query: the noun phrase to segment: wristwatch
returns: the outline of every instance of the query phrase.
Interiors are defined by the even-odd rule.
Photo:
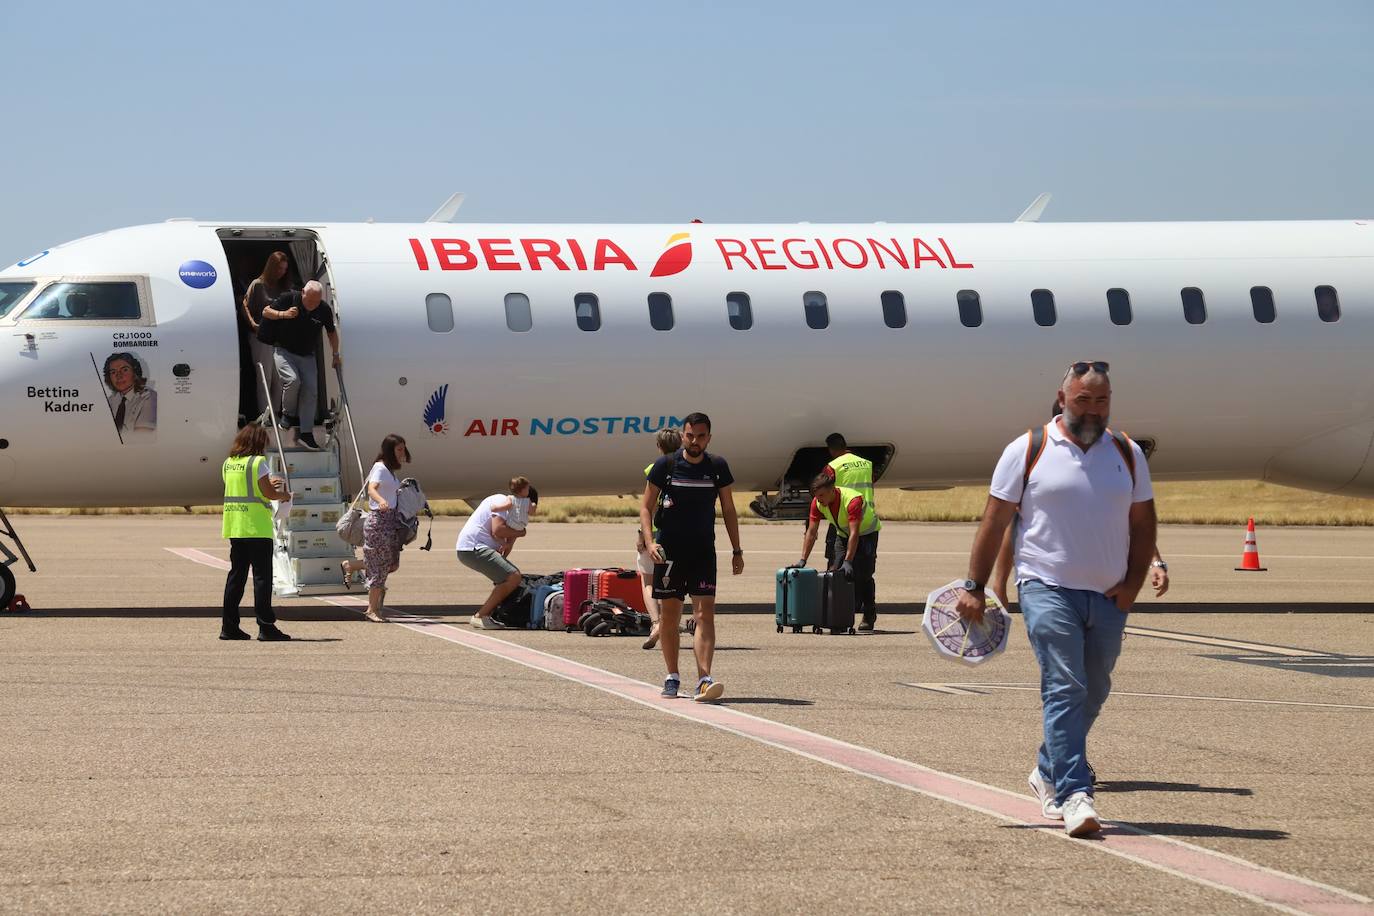
[[[960,586],[966,591],[973,592],[983,591],[985,586],[971,579],[964,579]]]
[[[733,556],[743,556],[743,549],[735,549],[731,551]]]
[[[1158,568],[1166,572],[1168,571],[1168,565],[1165,561],[1161,560],[1156,560],[1151,562],[1151,567]]]

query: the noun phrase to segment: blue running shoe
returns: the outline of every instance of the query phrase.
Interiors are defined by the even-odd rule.
[[[665,698],[678,698],[680,689],[680,679],[674,675],[666,678],[660,695]]]

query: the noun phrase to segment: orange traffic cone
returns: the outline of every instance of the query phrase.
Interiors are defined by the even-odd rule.
[[[1267,571],[1267,569],[1261,566],[1257,545],[1254,520],[1252,516],[1248,522],[1242,558],[1242,566],[1234,568],[1237,571]]]

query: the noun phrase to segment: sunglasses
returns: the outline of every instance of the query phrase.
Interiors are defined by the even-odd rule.
[[[1082,376],[1086,374],[1090,371],[1101,374],[1107,374],[1109,371],[1109,364],[1104,361],[1079,361],[1072,364],[1066,374],[1070,373],[1075,376]]]

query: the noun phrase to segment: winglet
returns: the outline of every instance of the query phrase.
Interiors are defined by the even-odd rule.
[[[1048,191],[1040,194],[1014,221],[1018,223],[1027,222],[1038,222],[1043,212],[1051,199],[1051,195]]]
[[[455,192],[432,214],[427,218],[425,222],[436,223],[446,223],[451,221],[465,200],[465,194],[461,192]]]

